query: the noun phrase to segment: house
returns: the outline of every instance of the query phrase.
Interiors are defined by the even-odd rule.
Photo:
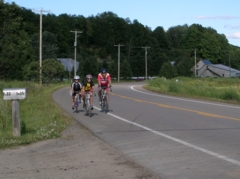
[[[64,69],[70,72],[74,70],[74,63],[75,63],[73,59],[69,58],[57,58],[57,60],[61,62],[61,63],[64,67]],[[79,64],[80,63],[76,61],[76,71],[78,71]]]
[[[229,67],[221,64],[213,64],[208,60],[200,60],[196,65],[196,76],[199,77],[240,77],[240,71]],[[194,70],[195,70],[195,66],[191,69]]]

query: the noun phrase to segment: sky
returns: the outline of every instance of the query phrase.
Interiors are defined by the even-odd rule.
[[[229,43],[240,47],[240,0],[188,0],[111,0],[4,0],[4,2],[10,3],[14,2],[18,5],[27,9],[48,11],[48,12],[57,16],[65,13],[71,15],[81,15],[85,17],[94,16],[104,12],[111,12],[124,19],[129,18],[131,21],[136,20],[140,23],[151,28],[153,30],[159,26],[167,30],[171,27],[187,24],[189,26],[193,24],[199,24],[206,28],[210,27],[216,30],[217,33],[226,35]]]

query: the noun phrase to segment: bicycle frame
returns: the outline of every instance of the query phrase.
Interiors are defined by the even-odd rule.
[[[90,92],[88,91],[87,90],[85,96],[85,100],[86,108],[85,106],[86,115],[89,115],[91,118],[91,113],[92,111],[90,103]]]
[[[107,109],[107,105],[106,92],[106,88],[110,88],[108,87],[104,87],[106,86],[102,87],[101,88],[101,110],[104,111],[105,109],[105,113]]]

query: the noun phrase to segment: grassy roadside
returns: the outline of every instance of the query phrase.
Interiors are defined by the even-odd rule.
[[[171,95],[175,96],[179,96],[200,99],[215,101],[223,102],[233,104],[240,104],[240,79],[236,78],[195,78],[180,77],[169,80],[162,78],[155,79],[151,80],[148,81],[148,85],[144,86],[145,89],[159,93]]]
[[[20,111],[21,133],[21,137],[12,137],[12,124],[11,101],[6,101],[0,100],[0,137],[1,135],[0,144],[0,148],[10,148],[16,146],[28,144],[38,141],[46,139],[50,139],[59,137],[62,131],[70,124],[71,118],[65,115],[61,110],[55,103],[52,98],[52,92],[62,87],[69,86],[69,82],[67,83],[45,85],[41,86],[38,84],[23,82],[14,81],[12,82],[4,82],[0,81],[0,90],[2,91],[3,88],[27,88],[27,94],[26,99],[20,100]],[[0,97],[3,100],[2,93],[1,92]]]

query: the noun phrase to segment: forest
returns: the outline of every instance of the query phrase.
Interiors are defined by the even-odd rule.
[[[74,59],[74,43],[75,35],[72,31],[82,31],[77,34],[76,55],[76,59],[79,63],[77,74],[81,76],[88,74],[97,75],[102,67],[107,68],[112,77],[117,77],[118,73],[118,47],[120,44],[120,76],[124,78],[135,76],[145,76],[145,59],[147,56],[147,68],[148,76],[164,76],[168,78],[172,78],[178,76],[193,76],[191,69],[194,65],[196,51],[197,62],[202,59],[209,59],[214,65],[219,63],[229,66],[229,58],[231,58],[231,67],[240,70],[240,47],[229,44],[228,40],[224,34],[218,34],[216,30],[210,27],[204,27],[199,24],[171,26],[168,30],[164,30],[160,23],[154,30],[135,19],[132,22],[129,18],[123,19],[113,12],[103,12],[93,16],[86,17],[79,15],[61,14],[57,16],[50,13],[42,12],[42,69],[44,82],[59,78],[68,78],[73,76],[74,68],[70,75],[56,59],[59,58],[70,58]],[[39,80],[39,70],[40,13],[35,11],[21,7],[14,3],[8,3],[0,0],[0,80]]]

